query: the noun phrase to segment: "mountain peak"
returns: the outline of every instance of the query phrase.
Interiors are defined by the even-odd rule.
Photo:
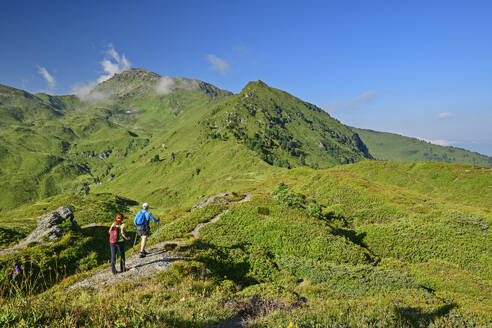
[[[267,84],[260,80],[256,80],[258,81],[252,81],[248,82],[246,86],[242,89],[241,93],[245,93],[253,91],[257,89],[267,88],[271,88],[271,87],[267,85]]]
[[[152,81],[150,82],[155,81],[161,78],[162,77],[158,74],[153,72],[142,68],[132,68],[116,74],[108,80],[131,80]]]
[[[109,101],[118,101],[149,96],[166,96],[178,90],[198,91],[206,94],[212,97],[232,95],[229,91],[222,90],[210,84],[199,80],[180,77],[163,76],[148,70],[141,68],[132,68],[116,74],[110,78],[96,85],[82,100]]]

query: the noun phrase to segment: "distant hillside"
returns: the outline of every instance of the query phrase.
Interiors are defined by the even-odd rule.
[[[21,122],[26,123],[42,119],[46,120],[55,118],[63,115],[55,108],[47,104],[40,98],[25,91],[0,84],[0,126],[16,124]]]
[[[368,148],[371,155],[378,160],[405,161],[433,161],[449,163],[465,164],[469,164],[492,167],[492,158],[481,154],[454,147],[439,146],[416,138],[407,137],[396,134],[356,128],[350,128],[357,133]]]
[[[338,164],[353,163],[369,157],[366,147],[354,132],[315,106],[279,90],[269,87],[261,81],[249,83],[240,94],[236,95],[199,80],[177,77],[164,77],[140,68],[125,71],[75,96],[50,96],[42,93],[34,95],[24,91],[8,87],[0,87],[0,116],[3,128],[0,132],[0,187],[3,191],[0,208],[6,208],[62,193],[86,194],[92,191],[116,192],[138,199],[142,197],[162,205],[169,201],[163,194],[174,194],[191,202],[207,193],[249,181],[267,172],[270,168],[308,166],[315,168],[327,168]],[[201,184],[207,185],[207,189],[201,189]]]
[[[283,91],[270,87],[261,81],[251,82],[238,94],[227,98],[215,105],[210,116],[201,123],[207,138],[220,139],[234,138],[258,154],[262,159],[271,164],[288,168],[300,166],[309,166],[315,168],[326,168],[339,164],[354,163],[370,157],[364,144],[354,132],[319,108],[309,103],[303,101]]]
[[[153,135],[162,135],[172,127],[177,127],[188,111],[197,112],[218,97],[222,97],[232,94],[197,80],[166,77],[165,89],[159,90],[163,78],[156,74],[142,69],[132,69],[98,85],[88,93],[79,98],[72,95],[66,96],[33,95],[25,91],[5,86],[0,86],[0,175],[0,186],[3,192],[0,202],[0,208],[8,208],[25,202],[63,193],[85,194],[105,179],[112,179],[115,175],[111,170],[115,167],[128,167],[144,156],[143,149],[148,146]]]
[[[455,148],[436,146],[410,138],[347,127],[319,108],[283,91],[270,87],[261,81],[249,82],[239,94],[233,94],[202,81],[179,77],[164,77],[144,69],[137,68],[125,71],[97,85],[82,95],[52,96],[43,93],[35,94],[5,86],[0,86],[0,186],[3,192],[0,202],[0,208],[7,209],[29,201],[33,201],[63,193],[83,195],[93,192],[108,192],[139,200],[144,198],[162,206],[168,206],[177,199],[188,205],[207,194],[248,184],[283,168],[308,167],[321,169],[373,158],[385,160],[430,160],[492,166],[490,158]]]

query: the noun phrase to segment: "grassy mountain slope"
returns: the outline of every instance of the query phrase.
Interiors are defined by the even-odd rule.
[[[123,325],[140,326],[207,326],[226,322],[240,315],[247,316],[251,327],[272,326],[322,327],[329,325],[368,327],[377,326],[487,326],[492,321],[492,273],[490,269],[492,236],[489,229],[492,218],[488,189],[492,184],[491,170],[474,166],[433,163],[406,163],[366,161],[324,170],[301,168],[276,171],[270,176],[241,188],[255,195],[250,202],[233,206],[217,223],[204,227],[196,240],[188,234],[194,225],[220,212],[221,208],[212,206],[189,212],[179,199],[161,215],[162,221],[150,242],[178,238],[189,241],[183,261],[175,262],[172,269],[131,286],[109,287],[97,292],[81,290],[67,294],[63,288],[87,276],[87,270],[104,263],[106,249],[96,247],[107,233],[106,229],[100,230],[101,237],[94,231],[71,231],[73,251],[62,256],[74,256],[67,274],[54,279],[46,293],[31,296],[30,310],[16,304],[16,298],[0,303],[0,308],[10,313],[3,322],[13,322],[22,316],[31,323],[64,326],[74,325],[111,326],[117,319]],[[56,248],[66,247],[68,240],[62,239],[50,248],[32,249],[16,257],[2,258],[5,268],[20,262],[32,252],[46,256]],[[110,204],[116,201],[108,195],[91,195],[86,203]],[[77,215],[87,222],[105,222],[105,218],[87,210]],[[112,294],[120,309],[120,316],[113,317],[106,300]],[[44,205],[37,203],[18,209],[26,214]],[[7,222],[15,213],[0,215],[0,222]],[[83,198],[63,201],[80,206]],[[280,181],[289,187],[279,189]],[[31,313],[47,313],[36,317]],[[94,241],[86,240],[93,233]],[[175,200],[173,195],[162,195]],[[57,202],[56,198],[45,203]]]
[[[210,116],[201,122],[204,129],[204,134],[208,138],[225,140],[232,137],[256,152],[262,159],[271,164],[290,168],[305,165],[317,168],[326,168],[337,164],[352,163],[366,158],[370,158],[364,145],[356,134],[320,109],[313,105],[302,101],[283,91],[269,87],[261,81],[249,83],[239,94],[229,97],[215,105]]]
[[[10,125],[25,124],[34,124],[35,121],[45,119],[52,119],[61,116],[61,113],[51,106],[44,103],[43,99],[40,98],[25,91],[6,86],[0,84],[0,105],[2,109],[0,112],[0,123],[2,127]]]
[[[14,122],[5,126],[0,135],[3,142],[0,150],[2,167],[0,185],[5,191],[5,197],[0,200],[0,208],[8,208],[25,202],[63,193],[87,194],[90,190],[111,191],[114,185],[116,191],[141,199],[147,197],[158,203],[162,192],[179,192],[185,190],[190,178],[202,173],[198,180],[207,181],[210,187],[232,185],[231,173],[248,163],[255,167],[249,174],[258,176],[258,172],[269,169],[260,159],[276,166],[292,167],[304,165],[315,167],[329,167],[337,164],[355,162],[368,157],[365,147],[356,134],[321,110],[286,93],[269,87],[261,82],[249,83],[238,96],[198,80],[182,78],[163,77],[144,69],[131,69],[97,85],[89,93],[79,96],[50,96],[45,94],[31,95],[20,90],[5,88],[7,95],[0,105],[0,113]],[[243,155],[230,157],[221,155],[225,148]],[[177,166],[183,155],[187,158],[185,166]],[[203,194],[187,193],[190,200]],[[22,117],[12,117],[11,112],[24,113]],[[222,168],[221,173],[213,175],[217,167]],[[166,190],[163,185],[172,175]],[[161,165],[146,166],[149,161]],[[128,190],[128,186],[134,186],[133,190]],[[168,159],[179,158],[176,162]]]
[[[141,69],[136,69],[119,74],[112,79],[99,84],[83,102],[72,96],[55,97],[41,94],[35,96],[23,91],[6,87],[1,89],[0,115],[6,119],[2,122],[5,126],[0,133],[0,158],[1,168],[0,185],[5,193],[0,202],[0,208],[11,207],[27,201],[38,199],[64,192],[84,194],[89,192],[90,188],[103,180],[112,178],[110,171],[115,165],[130,166],[134,158],[126,160],[131,154],[141,152],[149,143],[154,134],[161,135],[184,120],[190,112],[198,112],[216,99],[231,94],[203,82],[188,79],[168,78],[168,94],[160,94],[156,91],[161,79],[158,75]]]
[[[375,327],[422,327],[489,326],[492,322],[491,221],[492,171],[486,167],[438,163],[380,162],[368,160],[370,152],[354,132],[314,106],[260,82],[251,82],[236,96],[199,81],[180,78],[163,78],[149,71],[134,68],[98,85],[83,101],[70,96],[54,97],[42,94],[28,96],[16,91],[14,99],[23,96],[40,108],[33,111],[30,105],[22,105],[28,116],[39,110],[43,119],[18,119],[9,114],[8,106],[0,105],[0,113],[10,120],[2,134],[6,151],[2,161],[1,187],[6,191],[1,207],[18,207],[0,211],[0,248],[16,242],[34,229],[36,217],[62,205],[72,205],[81,228],[63,225],[66,235],[50,244],[32,245],[19,253],[0,256],[0,326],[24,326],[171,327],[207,327],[245,324],[250,327]],[[161,218],[159,226],[154,225],[150,243],[178,239],[186,244],[178,249],[184,258],[151,278],[95,290],[81,289],[67,293],[66,288],[108,265],[107,230],[116,212],[121,212],[132,218],[144,200],[151,203],[153,214]],[[224,210],[224,205],[212,205],[193,210],[193,205],[214,193],[234,192],[230,198],[239,199],[245,191],[254,194],[249,202],[231,205],[218,222],[205,226],[196,239],[189,231]],[[21,275],[12,276],[17,265]],[[135,236],[131,223],[128,234]]]
[[[463,164],[469,164],[492,167],[492,158],[478,153],[465,150],[460,148],[435,145],[419,139],[407,137],[396,134],[376,131],[366,129],[350,128],[357,133],[368,148],[369,152],[374,158],[379,160],[402,161],[432,161]]]
[[[283,166],[311,165],[315,167],[322,166],[332,166],[336,163],[361,160],[365,155],[357,146],[357,137],[341,124],[320,110],[278,90],[273,89],[261,83],[251,83],[239,94],[220,99],[210,106],[181,112],[173,121],[172,129],[166,130],[154,136],[142,153],[137,154],[132,158],[131,169],[123,165],[111,171],[115,178],[92,188],[98,192],[114,192],[140,200],[149,199],[159,206],[168,206],[170,202],[183,201],[189,206],[200,197],[226,189],[242,187],[276,172],[268,163]],[[253,117],[244,110],[252,103],[242,101],[252,92],[260,92],[251,96],[256,102],[274,97],[271,103],[253,105],[262,111]],[[325,144],[338,149],[333,153],[327,148],[319,147],[315,140],[324,140]],[[153,118],[156,114],[152,109],[144,113]],[[285,121],[284,128],[274,125],[279,121]],[[255,135],[256,140],[264,140],[257,144],[248,135]],[[266,122],[260,129],[256,125],[258,121]],[[306,117],[314,119],[310,124],[305,123]],[[283,109],[281,113],[274,113],[274,107],[278,111],[281,105]],[[174,200],[166,198],[168,194],[175,194]],[[297,118],[286,121],[289,115]],[[233,121],[224,118],[234,116]],[[146,122],[146,117],[137,119]],[[315,111],[312,115],[307,108]],[[258,84],[261,90],[256,90]]]

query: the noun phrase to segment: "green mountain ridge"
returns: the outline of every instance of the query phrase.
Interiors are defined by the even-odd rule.
[[[269,87],[261,81],[248,83],[239,94],[229,97],[222,102],[215,105],[210,116],[204,121],[200,122],[204,127],[207,138],[227,139],[232,134],[238,141],[257,153],[267,163],[290,168],[303,165],[319,168],[324,168],[339,164],[352,163],[367,158],[371,158],[365,147],[356,134],[316,106],[305,102],[283,91]]]
[[[113,165],[113,159],[125,158],[130,153],[140,150],[147,145],[152,135],[152,131],[146,132],[147,127],[154,125],[158,131],[164,131],[161,121],[172,118],[178,121],[177,115],[184,110],[204,106],[215,97],[221,97],[230,94],[200,81],[188,79],[173,78],[173,93],[163,96],[156,94],[155,89],[160,78],[157,74],[139,69],[135,69],[120,74],[98,85],[91,92],[108,95],[108,90],[122,90],[105,99],[82,101],[73,95],[65,96],[52,96],[44,94],[33,95],[21,90],[1,86],[0,91],[0,114],[4,128],[0,133],[1,144],[0,149],[1,176],[0,183],[5,193],[0,202],[0,209],[63,192],[76,193],[86,193],[91,185],[95,185],[106,176]],[[177,82],[186,81],[185,88]],[[147,95],[142,98],[140,93],[145,91]],[[188,87],[193,80],[194,88]],[[142,124],[134,124],[140,119]],[[111,160],[106,158],[113,153]],[[133,106],[140,110],[134,111]]]
[[[261,82],[249,83],[240,94],[235,95],[198,80],[182,78],[163,77],[144,69],[132,69],[116,75],[94,87],[89,93],[80,98],[71,95],[67,96],[32,95],[23,91],[6,87],[0,108],[0,115],[7,116],[14,122],[1,131],[2,147],[0,186],[6,191],[0,203],[1,209],[61,193],[86,193],[90,190],[108,189],[100,185],[120,183],[119,175],[127,175],[123,182],[137,186],[142,183],[124,172],[130,167],[139,167],[135,163],[174,156],[196,154],[195,158],[203,158],[200,154],[206,149],[236,149],[247,148],[271,165],[289,167],[306,165],[323,168],[338,164],[355,162],[370,157],[360,139],[350,130],[313,105],[304,102],[282,91],[271,88]],[[164,170],[154,176],[147,188],[147,195],[161,188],[158,182]],[[262,106],[257,115],[253,113],[248,108]],[[26,117],[11,116],[18,112]],[[142,173],[148,171],[144,164]],[[205,168],[201,165],[193,170]]]
[[[0,105],[2,109],[0,112],[0,124],[3,126],[16,123],[17,122],[31,122],[40,119],[50,119],[63,115],[58,111],[49,105],[45,104],[42,99],[25,91],[6,86],[0,84]]]
[[[127,99],[133,99],[139,97],[146,97],[160,95],[166,95],[178,90],[189,90],[200,91],[215,97],[231,95],[232,93],[228,91],[222,90],[208,83],[199,80],[180,77],[161,76],[153,72],[139,68],[133,68],[116,74],[110,79],[98,84],[90,91],[89,96],[98,100],[98,95],[102,97],[102,101],[118,101],[124,104]]]
[[[469,164],[492,167],[492,157],[462,149],[457,147],[436,145],[420,139],[408,137],[392,133],[383,132],[366,129],[362,129],[351,127],[352,130],[357,133],[367,146],[374,158],[379,160],[402,161],[431,161],[464,164]]]
[[[0,202],[0,208],[7,208],[60,193],[86,194],[91,190],[120,192],[129,196],[136,194],[127,191],[125,185],[140,186],[146,190],[142,195],[160,203],[157,190],[163,190],[159,181],[171,174],[182,176],[182,180],[175,179],[166,192],[184,192],[187,179],[181,171],[183,167],[168,159],[186,157],[185,167],[193,165],[186,174],[201,179],[196,172],[207,172],[209,177],[214,168],[202,160],[231,148],[247,157],[250,162],[264,161],[268,165],[258,164],[257,175],[269,165],[288,168],[303,166],[325,168],[372,158],[387,160],[436,160],[484,165],[491,165],[491,158],[451,148],[430,145],[401,137],[347,127],[314,105],[305,102],[285,92],[268,86],[261,81],[248,83],[239,94],[234,94],[198,80],[182,78],[164,77],[143,69],[133,69],[122,72],[97,85],[86,96],[85,102],[75,95],[55,96],[40,93],[35,95],[8,86],[0,86],[0,123],[4,127],[0,133],[0,185],[5,192]],[[227,168],[233,166],[222,156],[227,161],[223,164],[216,164],[224,169],[223,179],[228,179]],[[190,194],[189,202],[194,201],[204,193]],[[145,164],[151,161],[160,169],[152,169]],[[145,182],[135,177],[151,175]],[[381,143],[375,136],[389,136]],[[413,144],[422,145],[418,150],[413,150]],[[246,160],[231,154],[238,161]],[[134,171],[141,166],[142,172]],[[220,185],[232,186],[231,182]],[[423,149],[428,145],[429,153]]]

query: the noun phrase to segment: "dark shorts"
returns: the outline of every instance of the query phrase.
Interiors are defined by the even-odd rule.
[[[137,234],[140,236],[149,236],[150,234],[150,227],[147,227],[147,228],[139,230],[137,230]]]

